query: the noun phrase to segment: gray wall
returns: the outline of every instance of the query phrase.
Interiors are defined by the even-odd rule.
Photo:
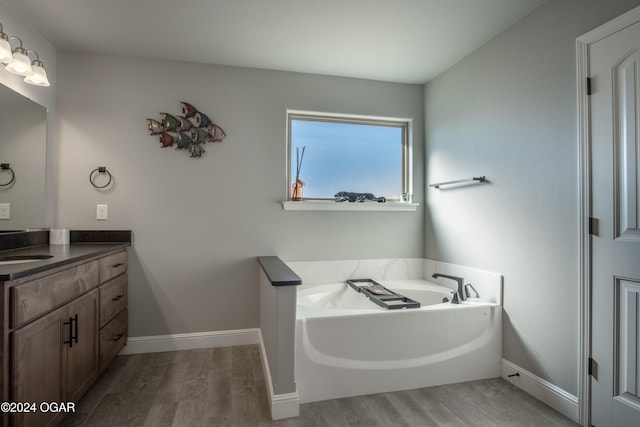
[[[579,313],[579,254],[577,140],[575,62],[575,38],[638,4],[638,0],[554,0],[547,3],[428,84],[425,89],[426,133],[426,182],[486,175],[491,183],[445,191],[427,189],[425,254],[430,258],[504,273],[503,357],[573,394],[577,394],[577,377]]]
[[[422,86],[198,64],[95,56],[59,52],[57,108],[58,126],[56,226],[78,228],[122,228],[134,230],[130,276],[130,336],[143,336],[258,327],[258,273],[256,255],[277,255],[286,260],[314,260],[356,258],[423,257],[424,226],[422,205],[417,212],[317,212],[283,211],[280,203],[285,193],[286,108],[345,113],[414,118],[415,201],[423,202],[424,115]],[[187,152],[161,147],[156,136],[148,135],[146,118],[158,118],[161,112],[180,113],[181,101],[190,102],[220,125],[228,135],[221,144],[207,143],[204,157],[191,159]],[[116,183],[109,191],[97,191],[88,183],[88,173],[99,165],[108,167]],[[97,203],[108,203],[108,222],[94,220]]]

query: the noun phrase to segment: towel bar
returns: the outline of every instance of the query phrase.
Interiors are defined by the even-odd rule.
[[[451,181],[441,182],[429,185],[430,187],[439,188],[444,185],[456,184],[470,182],[476,181],[479,182],[486,182],[486,178],[485,176],[481,176],[479,177],[472,177],[474,178],[455,180]]]

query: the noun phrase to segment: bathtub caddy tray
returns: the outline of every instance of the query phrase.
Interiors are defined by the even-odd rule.
[[[386,309],[393,309],[416,308],[420,308],[420,303],[405,296],[390,290],[382,285],[371,279],[350,279],[346,281],[350,287],[358,292],[363,294],[376,304]]]

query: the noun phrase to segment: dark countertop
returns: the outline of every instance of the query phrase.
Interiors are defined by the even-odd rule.
[[[286,265],[281,259],[276,256],[258,256],[258,261],[273,286],[289,286],[302,284],[301,278]]]
[[[42,272],[46,270],[55,268],[112,252],[118,249],[122,249],[131,245],[128,243],[100,243],[98,244],[45,245],[12,250],[2,251],[1,255],[5,256],[20,255],[52,255],[52,258],[30,262],[4,265],[0,264],[0,281],[6,281],[15,279]]]

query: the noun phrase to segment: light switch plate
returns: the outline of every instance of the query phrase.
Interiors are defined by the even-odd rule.
[[[107,220],[108,218],[108,205],[104,204],[98,204],[97,206],[96,215],[96,219],[99,220]]]
[[[6,220],[10,219],[10,203],[0,203],[0,220]]]

